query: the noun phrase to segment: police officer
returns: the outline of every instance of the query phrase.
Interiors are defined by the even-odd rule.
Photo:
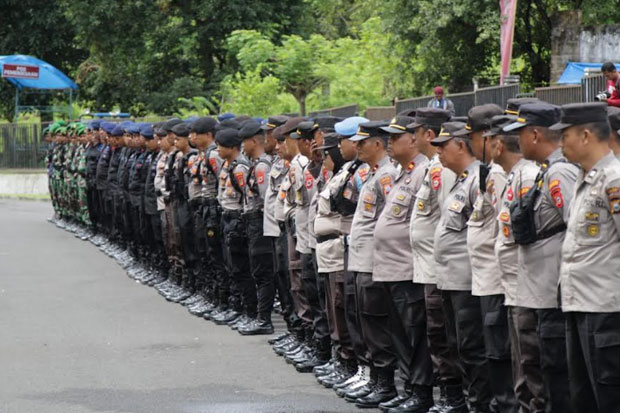
[[[477,411],[486,412],[490,409],[491,394],[484,340],[480,333],[483,327],[480,298],[472,294],[472,273],[467,248],[467,222],[471,218],[479,187],[479,172],[480,162],[474,158],[469,133],[471,126],[458,122],[449,122],[444,124],[438,137],[432,140],[432,144],[438,147],[439,158],[444,167],[451,169],[458,177],[442,207],[441,216],[435,232],[434,254],[437,265],[437,286],[442,292],[442,297],[447,326],[456,337],[456,346],[464,369],[470,408]]]
[[[290,288],[287,265],[287,256],[286,233],[283,222],[279,221],[276,216],[281,214],[282,203],[279,202],[278,197],[280,186],[288,170],[287,161],[278,155],[277,148],[277,141],[275,136],[275,130],[289,119],[285,116],[271,116],[262,127],[265,132],[265,151],[271,158],[272,165],[268,179],[268,184],[265,196],[263,212],[264,219],[263,224],[263,233],[271,243],[274,262],[275,285],[282,310],[282,314],[286,323],[288,332],[271,340],[270,344],[274,344],[288,338],[289,334],[293,331],[296,316],[292,297],[290,292]],[[276,214],[276,208],[280,213]]]
[[[303,288],[310,308],[310,315],[313,319],[312,326],[313,341],[312,346],[314,352],[306,352],[293,360],[296,364],[297,370],[301,372],[310,372],[315,367],[326,363],[331,355],[331,348],[328,323],[324,305],[324,288],[319,287],[325,285],[319,281],[312,249],[316,247],[316,240],[311,231],[311,219],[310,206],[318,187],[318,178],[321,168],[321,161],[317,161],[313,153],[312,148],[315,133],[319,128],[318,121],[302,121],[290,135],[291,144],[296,144],[300,154],[291,163],[290,175],[296,203],[295,214],[295,221],[297,242],[296,249],[301,255],[301,272]]]
[[[473,205],[474,209],[467,224],[467,245],[472,271],[472,294],[480,297],[485,345],[488,362],[491,389],[494,398],[492,402],[501,412],[516,413],[518,409],[514,391],[511,362],[510,342],[508,334],[507,311],[504,302],[504,294],[494,249],[499,227],[497,221],[499,203],[498,199],[506,184],[506,174],[502,167],[492,161],[492,151],[496,142],[488,139],[487,133],[490,129],[492,117],[503,114],[502,109],[492,103],[471,108],[468,114],[468,125],[471,130],[467,130],[471,139],[471,145],[474,156],[481,162],[478,194]]]
[[[324,136],[324,144],[317,149],[324,151],[325,169],[334,175],[326,181],[325,186],[318,195],[316,216],[313,222],[312,232],[317,238],[316,253],[317,266],[319,277],[325,278],[326,311],[335,358],[339,364],[343,365],[342,374],[336,375],[329,379],[320,379],[324,385],[329,380],[332,388],[337,388],[341,384],[352,378],[354,374],[358,372],[358,367],[347,330],[344,311],[344,243],[341,234],[341,215],[336,211],[332,211],[331,204],[331,195],[336,193],[347,177],[347,171],[342,167],[346,164],[338,148],[338,135],[334,133],[329,133]]]
[[[517,121],[503,128],[505,132],[518,130],[520,147],[525,158],[539,163],[541,168],[534,185],[520,200],[511,204],[511,221],[514,239],[519,246],[519,265],[517,305],[533,310],[532,317],[536,322],[540,353],[540,365],[548,397],[547,412],[573,412],[569,399],[565,396],[569,394],[566,352],[565,318],[558,306],[557,298],[561,255],[560,251],[565,232],[567,218],[578,168],[567,162],[559,149],[560,134],[548,128],[560,119],[560,107],[545,103],[533,103],[520,106]]]
[[[219,324],[229,323],[230,325],[247,323],[256,318],[256,308],[257,304],[255,283],[251,276],[245,227],[242,219],[244,187],[246,186],[250,167],[250,163],[241,152],[241,140],[238,129],[227,128],[219,130],[216,134],[219,155],[226,161],[219,174],[219,192],[218,197],[222,210],[221,230],[224,236],[225,251],[229,273],[232,299],[230,310],[221,317],[214,318],[215,322]]]
[[[333,181],[336,187],[330,194],[330,207],[332,212],[340,215],[340,232],[343,245],[344,270],[342,286],[336,284],[334,295],[342,288],[345,324],[351,347],[358,365],[358,371],[352,378],[333,385],[338,396],[346,398],[350,401],[354,401],[358,398],[358,394],[368,394],[368,389],[376,384],[376,377],[375,370],[371,371],[371,377],[367,377],[366,370],[370,363],[366,344],[362,337],[361,328],[358,313],[357,293],[354,273],[348,270],[349,236],[354,215],[358,203],[360,190],[368,177],[369,168],[367,164],[357,158],[356,144],[348,139],[356,134],[360,124],[368,122],[368,119],[361,117],[350,117],[333,125],[338,136],[340,153],[347,162],[343,167],[342,176]],[[324,381],[336,379],[339,373],[338,364],[334,363],[323,370],[318,370],[319,381]]]
[[[270,240],[265,237],[263,228],[264,216],[263,211],[268,184],[268,179],[272,164],[264,149],[265,141],[265,133],[260,122],[253,120],[247,120],[239,132],[240,137],[243,141],[243,150],[252,163],[244,189],[243,208],[243,218],[246,227],[248,243],[248,252],[250,260],[250,271],[256,285],[257,301],[257,311],[256,318],[248,323],[238,327],[239,333],[243,335],[272,334],[274,330],[270,319],[275,297],[274,274],[274,260],[272,246]]]
[[[392,363],[398,366],[403,376],[405,389],[403,393],[379,405],[383,409],[395,412],[426,412],[433,406],[432,389],[432,365],[426,337],[426,320],[424,298],[424,285],[412,282],[414,269],[412,251],[410,240],[410,221],[415,203],[415,195],[421,187],[429,159],[420,152],[415,143],[415,129],[407,129],[407,125],[413,122],[414,118],[407,116],[398,116],[391,120],[390,125],[381,129],[390,134],[388,151],[393,159],[400,165],[400,170],[377,222],[374,235],[374,250],[372,279],[379,287],[384,289],[388,308],[387,315],[373,317],[374,326],[372,337],[381,337],[381,341],[390,342],[395,350]]]
[[[156,184],[156,180],[158,169],[158,163],[164,152],[160,150],[159,137],[160,130],[152,128],[149,124],[141,128],[140,133],[146,140],[146,146],[147,154],[144,165],[145,171],[144,191],[143,198],[144,226],[145,236],[148,247],[148,261],[151,268],[151,272],[150,276],[141,280],[144,284],[153,285],[165,281],[167,274],[166,268],[167,258],[163,242],[161,222],[160,214],[158,208],[158,194]]]
[[[287,344],[273,348],[276,353],[288,358],[296,356],[305,357],[307,352],[312,351],[313,331],[312,325],[313,321],[312,314],[304,288],[301,271],[302,271],[301,255],[297,247],[298,242],[296,226],[301,224],[297,219],[297,213],[296,191],[294,187],[295,175],[307,165],[308,159],[300,154],[297,142],[289,136],[297,130],[299,124],[307,119],[300,117],[292,117],[283,126],[278,141],[277,147],[282,157],[289,162],[289,169],[281,184],[279,197],[283,203],[282,213],[287,234],[288,264],[290,283],[290,289],[301,325],[294,340]]]
[[[212,283],[213,292],[208,294],[207,298],[211,300],[212,308],[202,313],[205,320],[220,316],[229,310],[230,290],[230,282],[224,254],[223,238],[221,231],[221,209],[217,200],[219,184],[219,175],[224,161],[219,155],[215,138],[218,123],[214,118],[206,117],[196,121],[192,127],[196,129],[197,137],[202,136],[206,142],[203,159],[200,163],[199,170],[203,183],[206,198],[203,217],[207,238],[207,263],[209,271],[208,276]]]
[[[373,251],[375,246],[373,236],[377,221],[385,205],[387,197],[392,189],[397,173],[387,154],[388,133],[381,129],[387,122],[378,121],[361,123],[356,134],[350,140],[357,143],[358,158],[370,166],[368,177],[362,188],[352,224],[349,246],[348,270],[355,273],[359,316],[362,335],[367,343],[373,369],[377,376],[376,383],[369,393],[359,395],[355,402],[358,407],[376,407],[381,403],[392,399],[397,395],[394,383],[394,371],[393,346],[391,342],[386,343],[378,328],[377,322],[385,321],[384,317],[389,314],[389,298],[380,284],[373,280]]]
[[[101,229],[101,218],[100,203],[98,197],[99,194],[96,189],[96,173],[98,161],[104,145],[100,142],[99,136],[100,120],[95,120],[90,123],[90,142],[86,151],[86,173],[87,185],[88,207],[90,213],[90,217],[93,224],[93,236],[91,239],[97,246],[102,242],[98,235]]]
[[[493,161],[499,165],[508,173],[505,188],[499,196],[499,209],[498,220],[499,228],[495,249],[504,295],[504,304],[507,308],[509,334],[515,395],[522,411],[544,411],[546,402],[545,387],[540,369],[538,340],[535,328],[535,318],[531,318],[530,310],[517,306],[518,276],[518,246],[514,241],[510,217],[510,205],[522,197],[533,185],[539,169],[535,162],[523,158],[519,145],[517,133],[503,132],[503,127],[514,122],[517,118],[519,107],[528,103],[533,103],[531,98],[509,99],[504,115],[499,115],[492,118],[491,130],[487,134],[493,144]],[[519,319],[530,318],[530,323],[519,323]]]
[[[561,121],[550,128],[562,131],[562,150],[567,159],[578,164],[580,168],[576,183],[566,235],[562,248],[560,280],[562,307],[567,319],[567,339],[571,394],[574,410],[580,412],[620,412],[620,308],[615,297],[620,287],[617,270],[620,262],[617,252],[620,245],[620,162],[608,148],[609,128],[605,104],[601,103],[563,105]]]
[[[196,262],[193,269],[196,283],[196,292],[194,296],[184,301],[190,313],[200,316],[215,309],[216,286],[217,274],[215,270],[223,267],[221,248],[221,244],[218,244],[220,262],[210,266],[210,258],[207,238],[212,230],[207,230],[205,219],[210,204],[209,199],[215,199],[217,192],[216,188],[217,178],[206,166],[208,159],[208,150],[214,148],[214,133],[217,122],[213,117],[200,117],[193,122],[190,129],[190,143],[197,149],[188,155],[188,165],[186,176],[189,204],[192,216],[192,225]]]
[[[440,399],[435,403],[435,408],[458,412],[463,410],[465,403],[463,395],[461,373],[457,354],[452,349],[452,343],[456,341],[454,336],[446,336],[451,331],[446,328],[440,293],[437,287],[436,263],[434,256],[434,233],[439,220],[443,203],[454,183],[456,176],[450,169],[444,168],[439,159],[436,147],[430,143],[440,134],[441,125],[450,119],[450,113],[446,110],[431,108],[419,108],[415,114],[415,121],[407,126],[408,130],[413,130],[416,138],[415,143],[419,151],[429,159],[422,184],[415,196],[416,207],[411,218],[410,228],[413,257],[413,282],[424,285],[425,296],[427,337],[432,360],[435,379],[440,391]]]

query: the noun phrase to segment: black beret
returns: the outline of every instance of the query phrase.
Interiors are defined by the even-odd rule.
[[[233,119],[225,119],[216,126],[216,132],[220,130],[227,129],[234,129],[239,130],[241,126],[238,122]]]
[[[239,132],[240,139],[245,139],[250,138],[256,135],[263,134],[264,130],[261,127],[261,123],[255,120],[251,119],[244,122]]]
[[[172,131],[176,136],[181,137],[188,137],[190,132],[189,126],[184,122],[182,122],[172,127]]]
[[[222,146],[227,147],[232,147],[241,146],[242,140],[239,135],[239,131],[237,129],[227,128],[226,129],[222,129],[216,132],[216,136],[215,137],[216,143]]]
[[[279,141],[284,141],[285,139],[285,135],[282,133],[283,129],[283,125],[281,125],[273,129],[272,135],[274,138],[275,139]]]
[[[172,118],[167,121],[162,125],[162,129],[163,129],[167,132],[172,132],[172,128],[176,125],[184,122],[181,119],[177,118]]]
[[[561,119],[549,128],[553,130],[562,130],[574,126],[592,123],[608,122],[607,102],[592,102],[590,103],[578,103],[562,105],[561,110]]]
[[[157,135],[159,137],[165,137],[167,136],[167,132],[162,128],[155,128],[154,131],[155,135]]]
[[[201,134],[212,132],[214,132],[217,125],[217,120],[212,117],[203,117],[196,119],[193,123],[191,127],[191,131],[196,133]]]
[[[240,124],[248,120],[253,119],[249,116],[245,115],[241,115],[234,118],[235,121]]]
[[[273,116],[269,117],[266,123],[261,126],[265,130],[272,130],[279,126],[284,125],[289,118],[288,116],[281,115],[277,115],[279,116]]]

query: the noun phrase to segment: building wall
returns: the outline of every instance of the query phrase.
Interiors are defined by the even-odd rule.
[[[581,11],[569,11],[557,13],[554,19],[554,26],[552,32],[551,83],[556,83],[563,71],[568,61],[585,62],[593,62],[616,61],[620,60],[620,55],[618,51],[618,45],[620,45],[620,25],[591,27],[582,27],[581,22]]]

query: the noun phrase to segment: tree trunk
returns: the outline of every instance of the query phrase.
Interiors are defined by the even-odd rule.
[[[302,95],[297,98],[300,108],[300,116],[306,116],[306,95]]]

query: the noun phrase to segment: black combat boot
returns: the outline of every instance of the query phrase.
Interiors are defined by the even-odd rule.
[[[380,403],[393,399],[397,394],[396,388],[394,384],[394,372],[390,369],[380,369],[378,372],[377,383],[368,395],[358,398],[355,403],[358,408],[378,408]]]
[[[432,386],[427,386],[415,385],[409,398],[398,406],[395,407],[388,410],[389,413],[427,413],[433,405],[433,401]]]

